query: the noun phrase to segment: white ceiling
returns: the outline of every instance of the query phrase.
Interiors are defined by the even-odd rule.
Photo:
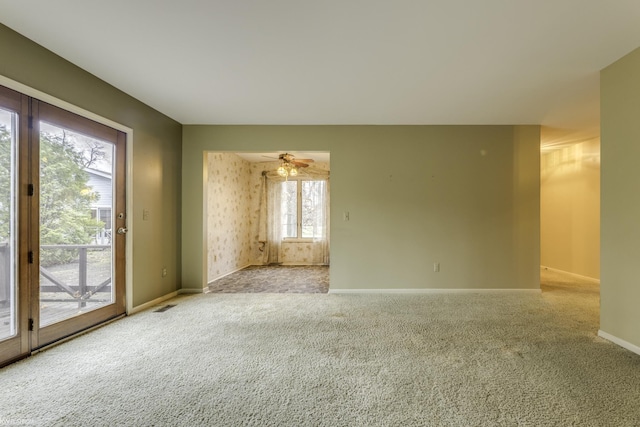
[[[546,138],[597,136],[599,127],[599,70],[640,46],[640,1],[634,0],[283,0],[82,0],[0,0],[0,22],[184,124],[544,124]]]

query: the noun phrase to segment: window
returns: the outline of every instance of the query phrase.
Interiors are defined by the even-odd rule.
[[[109,208],[101,208],[99,217],[100,221],[104,223],[105,224],[104,228],[107,230],[111,230],[111,209]]]
[[[112,239],[112,209],[107,207],[100,207],[96,208],[91,208],[91,218],[99,220],[102,224],[102,228],[98,229],[95,234],[94,239],[94,244],[102,245],[106,245],[111,243]]]
[[[284,239],[315,239],[324,238],[325,234],[326,196],[326,182],[322,180],[290,180],[282,183],[281,205],[282,221],[282,234]]]
[[[107,208],[101,207],[103,208],[91,208],[91,219],[97,219],[104,224],[103,228],[106,230],[111,230],[111,208]]]

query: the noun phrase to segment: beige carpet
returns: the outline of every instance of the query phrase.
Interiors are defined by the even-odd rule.
[[[178,305],[161,313],[147,311],[127,318],[1,370],[0,425],[118,426],[567,426],[637,426],[640,419],[640,357],[598,337],[597,284],[571,285],[569,280],[549,278],[542,294],[341,295],[328,294],[210,294],[177,298],[170,302]]]

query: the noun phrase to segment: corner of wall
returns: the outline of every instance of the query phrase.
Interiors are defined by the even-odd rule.
[[[514,248],[516,257],[514,265],[517,271],[519,287],[530,288],[539,288],[540,284],[540,149],[540,137],[541,127],[537,125],[516,125],[514,129],[514,178],[514,222],[515,226],[514,235],[515,240]]]
[[[612,336],[636,346],[640,346],[640,311],[637,306],[640,299],[640,289],[637,285],[637,279],[640,275],[640,266],[636,255],[640,250],[640,195],[637,190],[637,183],[640,178],[640,170],[637,166],[640,155],[640,92],[640,47],[601,71],[601,150],[602,154],[601,181],[601,330]]]

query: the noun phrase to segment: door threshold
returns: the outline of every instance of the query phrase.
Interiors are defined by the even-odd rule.
[[[36,349],[32,350],[30,355],[34,355],[76,338],[80,336],[98,329],[103,327],[113,322],[121,319],[127,316],[125,314],[121,314],[98,324],[79,331],[53,342],[45,345]]]

